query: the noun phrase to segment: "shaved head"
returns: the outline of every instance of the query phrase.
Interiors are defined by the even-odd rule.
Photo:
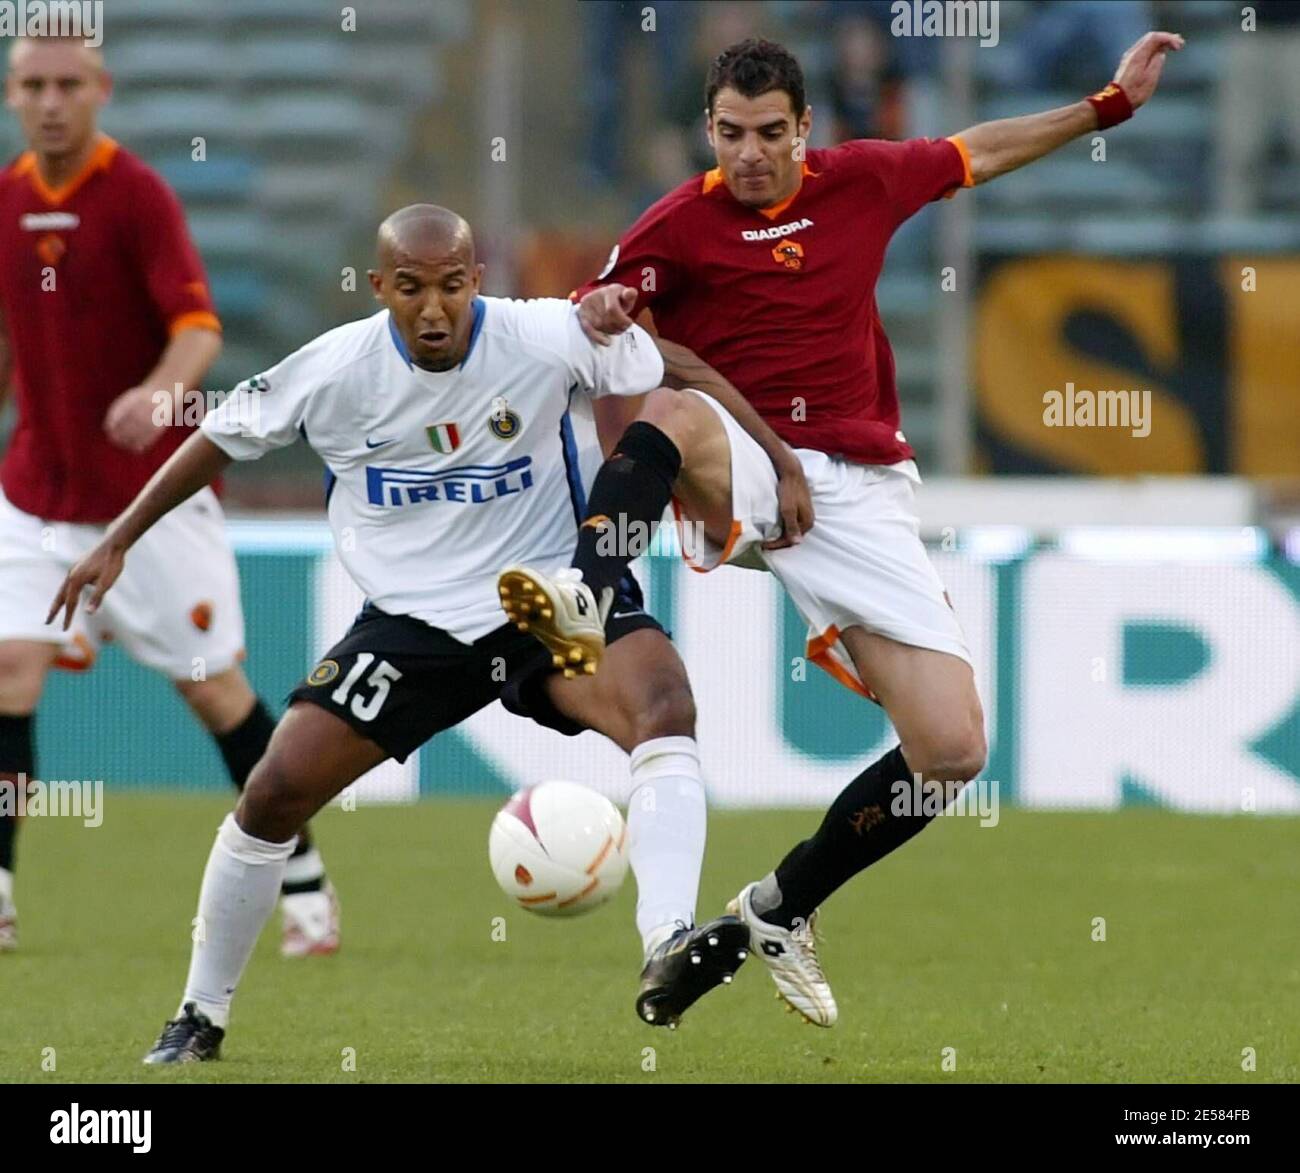
[[[44,46],[57,46],[70,48],[81,53],[88,64],[98,71],[102,71],[105,67],[104,57],[99,48],[93,46],[82,38],[50,36],[46,37],[20,37],[13,39],[9,47],[8,64],[11,70],[21,63],[23,57],[37,47]]]
[[[432,263],[455,257],[471,268],[475,262],[475,248],[472,230],[465,219],[451,210],[433,204],[413,204],[398,210],[382,222],[377,233],[377,257],[381,270],[392,270],[405,262]]]
[[[472,229],[465,219],[451,210],[432,204],[412,204],[393,213],[379,226],[376,249],[378,268],[368,273],[376,298],[386,306],[412,364],[430,371],[450,371],[467,356],[483,266],[477,263]]]

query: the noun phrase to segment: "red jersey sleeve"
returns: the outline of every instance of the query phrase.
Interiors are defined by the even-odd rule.
[[[134,193],[133,208],[137,262],[145,280],[150,299],[173,337],[182,330],[198,327],[220,330],[202,262],[189,235],[182,206],[172,189],[154,171],[142,170]]]
[[[570,298],[576,302],[596,287],[612,283],[622,284],[638,291],[637,301],[631,315],[634,319],[647,306],[653,311],[656,302],[673,293],[681,278],[673,228],[672,205],[666,198],[651,206],[631,227],[614,247],[604,269],[593,279],[572,292]]]
[[[880,140],[856,140],[843,144],[840,149],[849,151],[879,186],[881,195],[894,209],[896,223],[900,224],[933,200],[954,194],[958,188],[973,185],[966,148],[958,137],[942,139],[912,139],[899,142]]]

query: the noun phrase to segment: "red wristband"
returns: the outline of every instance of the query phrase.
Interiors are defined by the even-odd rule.
[[[1130,100],[1120,85],[1116,82],[1112,82],[1102,90],[1090,96],[1086,99],[1093,107],[1097,115],[1099,129],[1105,129],[1127,120],[1133,116],[1133,109]]]

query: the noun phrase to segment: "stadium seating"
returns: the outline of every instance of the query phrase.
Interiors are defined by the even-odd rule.
[[[224,387],[279,356],[331,323],[370,310],[364,279],[370,233],[391,189],[406,199],[431,193],[453,202],[477,191],[474,178],[441,176],[441,124],[456,151],[474,134],[481,91],[452,82],[463,74],[465,41],[479,30],[472,0],[369,0],[356,6],[355,32],[342,32],[343,8],[308,0],[225,0],[219,5],[197,5],[188,0],[114,0],[107,14],[106,55],[120,88],[106,115],[105,127],[162,169],[190,210],[224,314],[236,324],[214,377]],[[1234,5],[1227,0],[1166,0],[1157,7],[1158,22],[1187,34],[1189,44],[1165,73],[1159,100],[1107,137],[1107,161],[1095,164],[1088,139],[976,193],[975,243],[996,250],[1093,248],[1125,254],[1150,248],[1196,226],[1199,240],[1294,247],[1296,230],[1282,214],[1300,183],[1300,165],[1279,160],[1261,179],[1263,210],[1247,236],[1212,216],[1215,88]],[[908,433],[925,464],[934,468],[937,445],[933,432],[935,311],[934,242],[940,210],[931,208],[895,238],[880,285],[878,303],[895,348]],[[534,293],[564,293],[553,281],[571,255],[606,254],[610,236],[638,210],[550,169],[551,152],[525,146],[518,239],[521,286]],[[574,94],[575,44],[583,38],[581,5],[550,20],[530,19],[531,9],[517,12],[531,44],[530,103],[520,116],[525,133],[572,134],[581,121],[578,101],[570,125],[556,124],[556,94]],[[1028,88],[1003,84],[1007,54],[973,49],[974,108],[939,113],[942,130],[1078,100],[1050,77]],[[826,80],[835,58],[824,4],[774,3],[763,6],[769,31],[786,39],[804,60],[814,107],[825,112]],[[1002,46],[1013,44],[1028,9],[1002,6]],[[0,152],[10,156],[20,148],[14,119],[0,120]],[[205,138],[206,161],[191,160],[193,137]],[[342,272],[353,268],[359,289],[345,293]],[[535,243],[552,238],[567,240],[558,253]],[[1100,81],[1114,63],[1098,63]],[[942,106],[942,86],[930,94]]]
[[[469,0],[366,0],[357,10],[355,33],[342,31],[342,6],[322,7],[317,0],[225,0],[219,5],[195,5],[189,0],[115,0],[106,16],[105,54],[118,88],[104,118],[104,128],[161,170],[183,199],[227,329],[227,343],[211,382],[224,388],[266,366],[331,324],[372,308],[364,286],[370,234],[384,207],[384,189],[421,109],[441,93],[443,48],[466,37],[472,27]],[[360,299],[343,300],[337,276],[348,265],[359,272]],[[11,119],[0,127],[0,147],[10,156],[21,148]],[[206,159],[193,160],[193,139],[202,136]],[[336,255],[321,255],[323,241]]]

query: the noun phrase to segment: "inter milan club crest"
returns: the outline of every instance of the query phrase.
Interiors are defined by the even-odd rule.
[[[498,397],[494,400],[489,420],[489,429],[498,439],[509,440],[516,436],[522,425],[519,415],[509,408],[508,404],[504,397]]]
[[[460,439],[458,427],[455,422],[446,422],[427,426],[426,432],[433,449],[442,454],[449,454],[453,452],[459,447]]]
[[[308,677],[308,684],[315,686],[327,684],[338,676],[340,668],[337,662],[333,660],[324,660],[315,667]]]

